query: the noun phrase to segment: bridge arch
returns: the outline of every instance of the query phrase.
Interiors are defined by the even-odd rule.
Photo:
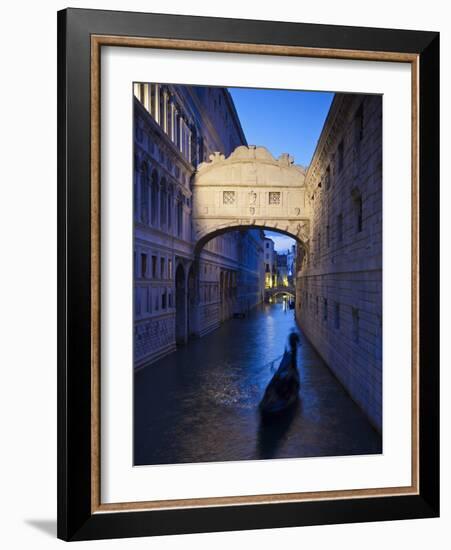
[[[299,246],[301,246],[306,255],[308,252],[308,243],[301,238],[298,234],[295,234],[286,229],[282,229],[275,224],[273,225],[245,224],[239,223],[235,224],[232,220],[227,224],[216,228],[212,228],[211,232],[204,235],[199,236],[199,239],[196,241],[194,249],[194,257],[197,258],[204,247],[208,242],[221,235],[231,232],[238,231],[257,230],[257,229],[279,233],[285,235],[294,239]]]

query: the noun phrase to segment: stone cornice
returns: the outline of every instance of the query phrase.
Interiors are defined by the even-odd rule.
[[[294,178],[300,177],[304,180],[305,174],[304,169],[297,165],[293,164],[293,158],[285,152],[276,159],[264,146],[239,146],[226,158],[224,155],[217,152],[210,155],[210,162],[202,162],[197,168],[198,175],[202,176],[215,169],[234,165],[255,164],[256,168],[263,165],[270,165],[290,172]],[[297,182],[297,186],[303,186],[303,182]],[[229,183],[233,185],[233,180]],[[252,181],[248,184],[252,185]]]
[[[353,96],[350,94],[342,94],[336,93],[325,122],[311,162],[306,175],[306,185],[310,190],[315,184],[317,179],[322,177],[326,157],[331,158],[335,150],[338,141],[346,128],[346,114],[349,107],[353,101]]]

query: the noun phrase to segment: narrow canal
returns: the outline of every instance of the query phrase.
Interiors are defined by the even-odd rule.
[[[299,404],[291,413],[272,423],[261,423],[257,406],[274,371],[270,362],[275,361],[276,369],[291,330],[296,328],[293,310],[284,310],[282,304],[264,305],[257,307],[246,319],[232,319],[204,338],[192,341],[183,348],[135,374],[134,387],[134,465],[241,460],[365,454],[381,453],[381,438],[302,334],[298,358],[301,386]]]

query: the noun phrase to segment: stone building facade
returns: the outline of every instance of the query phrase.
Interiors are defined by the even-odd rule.
[[[216,328],[223,321],[238,311],[251,308],[263,299],[264,280],[263,265],[263,233],[257,229],[246,232],[232,232],[218,236],[208,241],[200,251],[195,249],[192,226],[192,177],[198,165],[216,151],[228,155],[240,145],[247,145],[231,96],[225,88],[196,87],[142,83],[134,83],[134,90],[134,328],[134,366],[138,368],[149,364],[176,349],[176,345],[185,343],[190,336],[201,336]]]
[[[306,177],[307,197],[310,209],[310,237],[307,255],[299,246],[297,262],[296,314],[299,325],[328,365],[352,397],[364,411],[377,430],[382,431],[382,96],[336,94],[332,104]]]

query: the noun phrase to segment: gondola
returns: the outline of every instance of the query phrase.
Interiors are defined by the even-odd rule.
[[[290,336],[290,351],[286,350],[285,351],[279,366],[276,372],[269,383],[266,389],[263,397],[259,405],[261,415],[265,418],[280,414],[289,409],[296,403],[299,397],[300,381],[296,363],[296,351],[299,338],[294,332]]]

